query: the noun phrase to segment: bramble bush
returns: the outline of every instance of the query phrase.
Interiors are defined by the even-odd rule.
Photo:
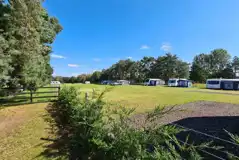
[[[174,159],[189,159],[196,160],[201,159],[200,155],[197,152],[197,148],[204,147],[205,144],[197,146],[190,145],[180,143],[175,136],[181,130],[169,125],[165,126],[156,124],[150,125],[158,117],[162,116],[166,113],[172,110],[158,107],[152,112],[148,113],[146,117],[144,126],[138,127],[134,127],[134,122],[131,117],[135,109],[127,109],[124,107],[113,108],[104,103],[103,98],[105,92],[101,93],[95,100],[84,100],[79,97],[77,91],[74,87],[64,87],[59,94],[59,100],[47,108],[52,118],[51,124],[56,127],[57,138],[57,142],[61,142],[58,149],[60,154],[65,157],[72,159],[86,160],[93,159],[121,160],[152,159],[159,159],[163,160]]]

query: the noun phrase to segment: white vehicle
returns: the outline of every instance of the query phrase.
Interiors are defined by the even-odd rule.
[[[169,79],[168,82],[168,86],[171,87],[177,87],[178,85],[178,83],[179,79],[178,79],[172,78],[174,79]]]
[[[166,82],[160,79],[148,79],[145,83],[144,81],[144,85],[147,86],[151,86],[164,85],[165,83]]]
[[[125,80],[117,80],[117,84],[118,83],[121,85],[129,85],[131,83],[129,81]]]
[[[58,81],[51,81],[51,85],[59,85],[62,84]]]
[[[206,83],[206,88],[211,89],[221,89],[221,79],[208,79]]]
[[[85,81],[85,84],[90,84],[92,82],[88,81]]]

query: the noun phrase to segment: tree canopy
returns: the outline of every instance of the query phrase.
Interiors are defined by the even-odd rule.
[[[22,86],[26,88],[33,88],[44,85],[50,82],[51,78],[51,75],[53,71],[50,65],[50,54],[52,51],[51,45],[54,41],[56,36],[62,29],[57,19],[48,15],[47,11],[42,7],[42,2],[39,0],[30,1],[28,0],[10,0],[6,2],[0,0],[0,61],[2,61],[0,68],[0,75],[1,87],[13,87]]]
[[[204,83],[208,78],[235,78],[239,76],[239,59],[236,55],[231,61],[231,56],[226,50],[222,49],[215,49],[208,54],[202,53],[194,57],[192,64],[190,64],[179,59],[176,55],[171,53],[167,53],[163,55],[156,58],[152,57],[144,57],[140,60],[136,61],[133,61],[129,59],[119,61],[108,68],[101,71],[96,71],[91,74],[84,74],[80,75],[75,78],[71,78],[63,77],[63,82],[68,83],[84,83],[86,80],[94,83],[98,83],[104,80],[118,80],[122,79],[131,81],[133,83],[141,83],[150,78],[157,78],[162,79],[166,81],[171,78],[189,78],[195,82],[200,82]]]
[[[231,61],[231,57],[229,53],[226,50],[222,49],[216,49],[212,51],[208,54],[203,53],[195,56],[193,61],[191,69],[190,78],[191,79],[197,82],[204,82],[209,78],[235,78],[235,69],[236,69],[238,65],[237,60],[237,56],[236,58],[235,56],[233,61]]]

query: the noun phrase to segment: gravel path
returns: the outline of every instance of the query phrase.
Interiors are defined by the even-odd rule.
[[[179,125],[201,132],[224,139],[230,141],[230,137],[228,135],[225,130],[231,133],[239,135],[239,105],[226,103],[211,102],[203,101],[185,104],[179,106],[175,106],[174,111],[168,114],[163,117],[156,120],[155,123],[160,124],[174,124]],[[223,146],[225,151],[230,151],[228,152],[233,153],[239,157],[239,146],[232,145],[224,142],[213,139],[204,135],[199,134],[192,131],[185,131],[176,136],[182,140],[186,139],[187,135],[191,135],[189,139],[190,143],[199,144],[203,142],[209,142],[213,140],[215,146]],[[138,128],[139,127],[143,126],[144,121],[147,114],[137,114],[132,117],[135,123],[134,126]],[[227,157],[226,154],[219,153],[213,150],[207,150],[210,152],[225,158]],[[211,156],[209,159],[213,159]]]
[[[163,124],[167,124],[188,118],[197,117],[197,118],[202,117],[209,117],[214,118],[218,117],[239,116],[239,105],[235,104],[224,103],[212,102],[202,101],[198,101],[200,102],[196,102],[175,106],[174,111],[169,114],[167,114],[163,117],[157,120],[157,123]],[[144,121],[146,114],[138,114],[132,117],[136,122],[136,125],[141,125]]]

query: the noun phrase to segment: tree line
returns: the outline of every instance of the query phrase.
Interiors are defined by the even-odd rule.
[[[83,83],[86,81],[90,81],[94,83],[98,83],[104,80],[118,80],[122,79],[125,80],[129,80],[135,83],[140,83],[144,82],[147,78],[158,78],[162,79],[166,81],[170,78],[187,78],[192,80],[196,82],[204,83],[208,78],[236,78],[236,71],[239,71],[239,59],[236,55],[231,61],[231,56],[226,50],[222,49],[216,49],[207,54],[203,53],[195,56],[193,60],[192,64],[185,62],[177,57],[176,55],[170,53],[160,56],[156,58],[152,57],[145,57],[138,61],[133,61],[129,59],[121,60],[114,64],[110,67],[101,71],[96,71],[92,74],[82,74],[75,77],[63,77],[57,76],[52,79],[65,83]]]
[[[51,17],[47,12],[42,6],[42,0],[0,0],[0,88],[7,87],[13,88],[22,86],[25,88],[34,88],[45,85],[50,83],[52,76],[53,70],[50,64],[50,54],[52,51],[51,43],[52,44],[56,36],[62,29],[58,21],[55,17]]]

